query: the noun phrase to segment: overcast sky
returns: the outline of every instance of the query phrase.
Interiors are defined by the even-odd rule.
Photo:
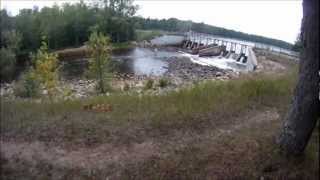
[[[137,14],[145,17],[156,18],[160,19],[173,17],[184,20],[190,20],[235,30],[269,37],[284,40],[292,43],[295,41],[300,29],[302,14],[302,0],[268,0],[264,1],[260,0],[248,0],[246,1],[240,0],[175,0],[136,0],[135,3],[140,7]],[[1,0],[1,8],[5,8],[15,15],[23,8],[31,8],[35,6],[41,7],[46,6],[51,6],[55,3],[61,4],[67,0]],[[69,2],[76,2],[79,0],[69,0]]]

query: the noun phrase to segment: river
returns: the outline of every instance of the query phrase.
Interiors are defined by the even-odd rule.
[[[221,69],[226,69],[236,71],[248,71],[246,64],[240,63],[242,62],[237,62],[233,59],[228,59],[221,57],[200,57],[197,55],[193,55],[174,49],[169,50],[165,48],[157,49],[159,48],[145,48],[137,47],[130,50],[113,55],[112,56],[111,60],[112,71],[118,73],[139,75],[154,76],[160,76],[164,74],[167,70],[170,62],[170,58],[174,57],[188,59],[194,63],[206,66],[213,66],[217,67]],[[67,63],[63,66],[65,70],[64,72],[72,76],[78,76],[84,73],[85,68],[84,67],[88,65],[87,61],[83,59],[81,60],[71,61]]]

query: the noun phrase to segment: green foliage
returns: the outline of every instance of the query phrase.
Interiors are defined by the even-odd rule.
[[[149,90],[147,89],[152,89],[153,88],[154,80],[152,79],[148,79],[145,84],[144,89]]]
[[[136,30],[136,40],[139,41],[147,40],[147,41],[152,39],[165,33],[161,32],[163,31],[155,30]]]
[[[50,140],[48,148],[56,146],[78,148],[98,147],[107,144],[118,150],[135,150],[137,144],[149,143],[151,137],[153,142],[162,144],[160,157],[147,159],[142,163],[124,162],[128,159],[120,159],[124,163],[120,168],[115,164],[117,175],[123,179],[130,177],[156,179],[161,176],[168,179],[175,177],[182,179],[205,179],[212,174],[212,165],[222,166],[225,170],[220,170],[218,177],[232,179],[258,179],[262,176],[272,179],[295,179],[299,177],[307,179],[318,179],[319,173],[319,132],[315,131],[310,140],[307,151],[302,158],[294,159],[283,158],[277,150],[277,146],[274,142],[274,136],[282,123],[282,116],[278,117],[278,111],[281,106],[288,107],[292,90],[294,86],[292,75],[272,78],[258,77],[246,79],[240,79],[223,82],[216,81],[198,85],[190,89],[184,89],[178,92],[172,92],[162,96],[143,96],[113,94],[109,96],[99,96],[94,98],[69,101],[61,101],[54,103],[35,103],[31,101],[3,101],[1,135],[11,139],[19,139],[21,143],[28,142],[36,142],[45,145]],[[16,179],[32,178],[41,175],[49,180],[52,173],[68,174],[70,168],[63,172],[60,167],[53,164],[45,164],[44,169],[41,160],[34,158],[35,165],[30,166],[23,161],[19,161],[20,154],[12,156],[18,159],[9,167],[8,160],[4,160],[6,170],[10,167],[21,177]],[[70,177],[74,179],[105,178],[106,170],[95,169],[95,174],[76,168],[71,169],[81,173],[71,173]],[[96,113],[83,110],[84,105],[109,104],[113,106],[113,111],[105,113]],[[25,147],[34,150],[37,144]],[[137,156],[135,151],[128,156]],[[147,148],[149,151],[150,146],[142,146]]]
[[[129,42],[124,42],[122,43],[113,43],[112,48],[113,46],[112,51],[115,52],[122,52],[126,50],[129,50],[135,47]]]
[[[16,53],[19,50],[22,37],[20,33],[14,30],[9,30],[11,31],[3,31],[1,32],[2,42],[2,47],[5,47],[12,50]]]
[[[52,139],[61,139],[65,138],[66,132],[71,137],[70,141],[80,139],[87,139],[86,132],[84,124],[88,125],[93,132],[97,132],[97,137],[92,137],[99,141],[104,141],[111,136],[102,132],[105,126],[101,126],[101,123],[106,123],[110,128],[119,125],[128,126],[128,122],[145,126],[164,129],[169,128],[193,127],[199,125],[203,125],[204,121],[220,122],[229,117],[238,117],[240,113],[252,108],[256,109],[267,106],[274,108],[280,105],[287,106],[290,101],[292,93],[295,84],[294,75],[288,75],[274,78],[265,76],[233,80],[224,82],[220,81],[211,81],[197,85],[191,88],[174,91],[164,95],[158,96],[146,95],[138,96],[135,94],[112,94],[109,96],[98,96],[87,99],[68,101],[61,101],[53,103],[43,103],[39,104],[30,102],[10,102],[5,105],[3,115],[6,127],[3,127],[3,133],[18,132],[23,136],[28,137],[37,137],[41,138],[43,134],[47,134]],[[110,104],[115,110],[107,114],[92,114],[82,110],[83,106],[88,104]],[[25,118],[27,114],[29,124],[24,124],[31,129],[21,128],[20,120]],[[73,122],[74,127],[72,131],[65,131],[71,127],[69,122]],[[198,119],[209,114],[214,115],[204,119]],[[57,127],[61,127],[62,133],[56,133]],[[48,126],[44,127],[42,123],[45,120]],[[64,116],[68,117],[68,121],[62,120]],[[31,131],[36,136],[29,136]],[[58,126],[51,126],[53,122]],[[50,112],[50,119],[47,118]],[[53,130],[48,132],[48,128]]]
[[[47,45],[45,41],[44,42],[43,40],[42,45],[36,54],[33,58],[33,60],[35,64],[35,69],[31,72],[39,81],[45,88],[48,92],[49,97],[51,98],[54,94],[55,89],[58,81],[58,65],[57,54],[52,53],[48,53],[48,49]]]
[[[89,71],[98,81],[98,86],[97,88],[99,89],[100,93],[105,93],[107,89],[105,88],[109,85],[108,84],[107,82],[110,77],[110,72],[109,68],[110,61],[111,45],[109,37],[105,36],[102,33],[94,32],[90,35],[89,40],[86,44],[88,46],[88,50],[91,57],[90,61],[89,62]]]
[[[21,35],[15,31],[14,30],[10,31],[6,30],[7,31],[1,31],[1,41],[0,58],[1,56],[0,63],[0,73],[1,81],[7,81],[13,79],[13,77],[16,67],[16,55],[19,51],[21,38]]]
[[[128,83],[125,83],[123,89],[123,91],[127,91],[131,88],[130,87]]]
[[[137,8],[133,5],[131,0],[127,1],[119,0],[112,0],[112,3],[100,1],[100,5],[94,5],[94,3],[86,3],[82,1],[78,3],[66,3],[60,6],[56,5],[49,7],[29,9],[22,9],[17,16],[9,17],[6,10],[0,10],[2,31],[15,30],[22,34],[22,54],[28,54],[29,51],[36,51],[41,45],[41,37],[46,35],[49,49],[57,49],[74,46],[79,46],[88,40],[90,33],[90,27],[97,26],[99,31],[109,35],[113,43],[114,42],[124,42],[134,39],[134,23],[130,18],[135,13]]]
[[[241,32],[223,28],[210,25],[202,23],[196,23],[191,21],[187,21],[179,20],[175,18],[163,19],[154,19],[138,17],[134,17],[135,24],[138,24],[140,29],[147,30],[154,30],[175,31],[186,32],[190,30],[201,33],[211,34],[213,35],[244,40],[262,43],[276,46],[287,49],[291,49],[292,44],[284,41],[265,37],[256,35],[249,34]]]
[[[159,78],[159,87],[163,88],[169,85],[170,83],[170,81],[169,80],[165,78],[161,78],[160,80]]]
[[[33,70],[32,68],[30,71],[29,71],[25,74],[22,77],[17,83],[14,88],[14,92],[15,96],[22,97],[38,97],[40,93],[40,83]]]
[[[12,79],[15,71],[16,57],[14,53],[11,49],[3,48],[1,48],[0,51],[0,73],[1,81],[5,81],[10,80]]]
[[[134,39],[137,34],[137,40],[148,40],[157,34],[151,34],[135,33],[135,29],[140,28],[146,30],[183,31],[193,30],[198,32],[207,33],[219,36],[223,36],[231,38],[235,38],[274,45],[284,48],[291,48],[292,45],[283,41],[248,34],[218,27],[208,25],[201,23],[195,23],[191,21],[182,21],[174,18],[157,20],[158,19],[146,19],[139,17],[134,17],[137,7],[133,5],[132,0],[113,0],[109,1],[99,1],[98,5],[94,3],[86,3],[82,1],[79,3],[67,3],[60,6],[45,7],[41,9],[36,8],[32,9],[22,9],[17,16],[9,17],[6,10],[0,10],[2,32],[14,30],[21,33],[22,37],[21,47],[22,51],[20,53],[23,55],[28,55],[29,51],[36,51],[41,45],[41,37],[45,35],[48,39],[48,49],[57,49],[81,45],[88,40],[90,33],[90,27],[96,26],[98,31],[103,33],[109,36],[112,42],[126,42]]]

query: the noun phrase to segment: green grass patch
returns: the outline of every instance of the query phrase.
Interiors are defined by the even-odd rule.
[[[275,139],[280,129],[292,95],[296,74],[289,74],[275,77],[259,75],[249,76],[237,80],[225,81],[211,81],[197,84],[192,87],[178,91],[158,96],[120,93],[107,96],[98,96],[87,99],[67,101],[52,103],[35,103],[24,101],[2,101],[1,118],[1,135],[4,140],[9,139],[44,142],[50,147],[51,142],[55,146],[64,146],[78,149],[76,145],[92,148],[103,143],[112,144],[112,147],[132,148],[136,145],[150,142],[159,143],[164,154],[152,156],[140,161],[129,162],[119,166],[113,166],[121,179],[225,179],[285,179],[319,179],[319,130],[314,132],[303,157],[288,159],[280,154]],[[77,169],[77,173],[72,173],[67,170],[56,171],[49,161],[44,163],[39,160],[37,168],[37,176],[42,175],[47,176],[46,172],[61,172],[69,175],[75,179],[79,176],[87,177],[104,177],[110,172],[109,166],[104,169],[94,169],[93,174],[86,169]],[[13,164],[7,163],[4,169],[14,174],[23,174],[20,179],[33,175],[34,171],[29,171],[33,166],[23,161],[16,160]],[[113,111],[104,113],[87,111],[82,107],[89,104],[108,104],[112,106]],[[233,132],[218,136],[222,128]],[[250,118],[255,116],[254,121],[246,122],[246,118]],[[281,117],[273,119],[274,113],[279,113]],[[244,127],[236,129],[239,125]]]
[[[113,52],[123,51],[132,49],[133,47],[134,49],[134,45],[132,43],[128,42],[124,42],[122,43],[113,43],[112,46]]]
[[[137,41],[141,41],[145,40],[148,41],[158,36],[160,36],[164,34],[165,34],[165,32],[160,30],[136,30],[136,39]]]
[[[36,139],[46,141],[63,141],[67,142],[92,141],[99,143],[111,140],[115,137],[110,134],[121,134],[123,130],[132,127],[142,127],[145,129],[161,131],[169,131],[178,128],[197,128],[202,126],[205,122],[214,121],[217,123],[245,111],[249,108],[257,108],[265,106],[276,106],[283,103],[288,104],[292,93],[293,85],[295,81],[290,75],[275,77],[260,76],[252,78],[248,77],[243,79],[227,81],[228,82],[218,81],[202,83],[189,88],[159,96],[132,94],[129,95],[120,93],[107,96],[98,96],[82,100],[76,100],[53,103],[40,103],[15,101],[2,103],[2,118],[1,133],[3,137],[17,137],[32,140]],[[112,112],[102,113],[87,111],[82,108],[88,104],[108,104],[112,106]]]
[[[152,89],[153,88],[154,80],[152,79],[148,79],[145,83],[144,88],[145,90]]]
[[[170,80],[166,78],[162,78],[158,80],[160,81],[158,83],[159,87],[163,88],[169,85],[170,84]]]

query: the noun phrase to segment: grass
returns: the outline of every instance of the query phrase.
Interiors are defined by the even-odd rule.
[[[279,55],[280,54],[275,54],[275,53],[262,50],[256,50],[256,55],[261,56],[265,56],[266,59],[276,62],[289,67],[295,67],[297,64],[296,60],[294,60],[296,59],[289,56],[281,54]]]
[[[134,49],[134,45],[132,43],[128,42],[124,42],[122,43],[114,43],[112,44],[113,50],[112,49],[113,53],[116,53],[121,52],[132,49],[133,47]]]
[[[319,167],[318,163],[319,155],[319,132],[315,131],[309,144],[305,155],[301,158],[287,159],[280,154],[275,143],[275,139],[290,101],[295,82],[294,73],[274,76],[253,75],[230,81],[213,81],[200,83],[190,88],[157,96],[133,94],[114,94],[110,96],[98,96],[89,99],[40,104],[20,101],[8,102],[2,101],[1,135],[3,140],[14,140],[20,142],[40,142],[52,147],[59,147],[76,150],[83,148],[91,149],[104,144],[111,144],[116,150],[107,152],[104,156],[119,151],[119,164],[114,164],[100,168],[85,168],[69,167],[62,170],[61,167],[40,159],[32,163],[13,157],[9,159],[3,159],[4,177],[13,177],[12,179],[75,179],[122,179],[262,179],[317,179],[319,175]],[[258,113],[263,113],[273,111],[280,113],[280,118],[261,123],[257,122],[247,125],[247,119]],[[113,112],[100,113],[83,110],[83,106],[88,104],[107,104],[112,106]],[[147,146],[135,151],[135,147],[151,142],[160,146],[160,152],[153,154],[149,156],[148,151],[154,152]],[[219,130],[230,128],[236,124],[244,127],[236,129],[231,133],[216,137]],[[125,149],[129,152],[137,155],[130,156],[122,153],[121,149]],[[259,119],[269,118],[267,113]],[[120,159],[127,156],[132,157],[125,160]],[[147,154],[139,155],[141,151]],[[137,157],[143,160],[138,161]]]
[[[208,121],[207,117],[214,113],[216,117],[230,117],[251,107],[269,106],[273,106],[278,103],[288,102],[292,89],[293,81],[290,76],[282,76],[280,77],[247,77],[243,79],[225,82],[219,81],[203,83],[188,89],[184,89],[177,92],[171,92],[163,96],[115,94],[110,96],[99,96],[83,100],[66,101],[55,103],[45,103],[21,102],[17,101],[13,102],[3,102],[2,117],[2,136],[15,137],[27,140],[50,140],[66,142],[78,142],[92,133],[94,140],[101,143],[111,138],[108,137],[109,132],[103,127],[125,127],[129,124],[134,124],[155,129],[162,129],[187,128],[195,128],[201,125],[203,120]],[[107,114],[87,112],[82,109],[87,104],[109,104],[113,107],[113,111]]]
[[[72,48],[68,48],[55,51],[59,56],[58,55],[59,60],[70,60],[84,58],[88,57],[88,55],[87,48],[84,46],[80,46],[82,47]],[[125,42],[121,43],[113,43],[112,46],[112,53],[119,53],[129,50],[135,47],[134,46],[132,43],[128,42]]]
[[[166,33],[164,31],[156,30],[136,30],[136,39],[138,42],[141,41],[145,40],[148,41],[158,36],[160,36]]]
[[[163,88],[169,85],[170,83],[170,81],[169,80],[165,78],[161,78],[161,80],[160,78],[158,83],[159,87]]]
[[[144,87],[145,90],[152,89],[153,88],[154,80],[152,79],[148,79],[145,84]]]

